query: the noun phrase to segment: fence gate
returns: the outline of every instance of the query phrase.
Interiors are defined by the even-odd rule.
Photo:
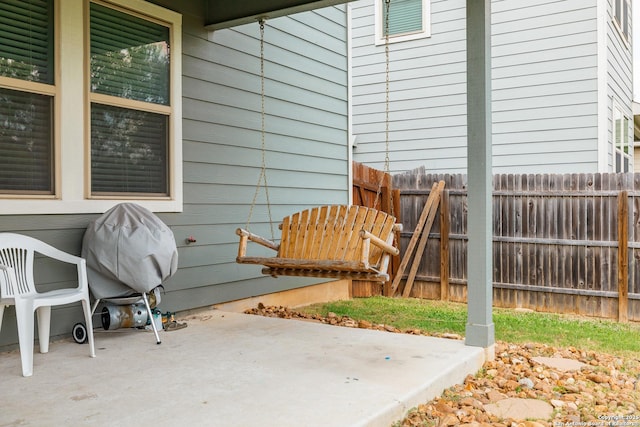
[[[367,166],[356,162],[352,162],[353,182],[353,204],[377,209],[393,215],[397,218],[397,222],[401,222],[400,207],[400,191],[392,189],[392,180],[391,175]],[[393,257],[389,269],[390,281],[383,285],[376,282],[352,280],[352,297],[366,297],[376,295],[390,295],[390,285],[393,280],[395,272],[399,264],[399,257]],[[396,236],[396,241],[399,241],[399,232]]]

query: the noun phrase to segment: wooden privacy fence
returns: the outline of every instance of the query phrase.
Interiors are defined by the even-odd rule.
[[[399,191],[392,188],[392,180],[391,175],[367,166],[356,162],[352,162],[353,188],[353,204],[373,208],[391,214],[397,218],[397,222],[401,223],[400,195]],[[390,289],[390,281],[383,285],[377,282],[354,280],[352,282],[351,293],[353,297],[363,297],[382,294],[389,295]],[[399,257],[392,257],[388,272],[392,280],[399,263]],[[398,233],[396,240],[400,237]]]
[[[493,184],[493,291],[495,306],[528,308],[540,311],[581,314],[622,320],[640,320],[640,174],[610,174],[518,175],[494,175]],[[442,196],[441,221],[434,224],[411,292],[412,296],[433,299],[446,299],[463,302],[467,296],[467,175],[428,174],[419,170],[394,176],[394,187],[401,191],[400,199],[404,230],[401,236],[401,257],[409,241],[433,183],[440,180],[446,181]]]

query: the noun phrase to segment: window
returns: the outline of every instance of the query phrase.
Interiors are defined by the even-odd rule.
[[[388,4],[385,0],[375,0],[376,31],[376,45],[384,44],[386,40],[387,27],[389,35],[389,42],[397,42],[417,39],[421,38],[430,37],[430,15],[429,10],[430,4],[430,0],[390,0]],[[387,21],[387,10],[389,11],[388,22]]]
[[[613,20],[625,43],[630,44],[631,40],[630,29],[631,11],[630,0],[613,0]]]
[[[182,210],[181,72],[181,15],[151,3],[132,0],[2,0],[0,6],[0,214],[43,213],[80,213],[103,212],[118,203],[132,200],[155,212]]]
[[[169,118],[171,114],[169,90],[170,39],[169,27],[95,3],[90,4],[90,69],[91,107],[91,195],[136,194],[168,196],[167,166]]]
[[[633,172],[633,162],[632,143],[630,130],[631,122],[628,116],[626,116],[618,106],[614,106],[614,129],[615,153],[615,172]]]
[[[0,195],[54,195],[54,173],[53,124],[55,87],[54,76],[53,0],[7,0],[0,3]]]

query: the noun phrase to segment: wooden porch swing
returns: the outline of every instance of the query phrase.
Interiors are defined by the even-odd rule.
[[[235,233],[240,236],[237,263],[263,265],[262,274],[274,276],[295,276],[366,280],[385,282],[389,280],[388,268],[391,256],[399,255],[399,249],[394,246],[395,232],[402,230],[402,224],[397,224],[394,216],[375,209],[362,206],[330,205],[311,208],[285,217],[280,224],[281,235],[279,244],[274,241],[265,163],[264,52],[264,21],[260,20],[260,29],[262,128],[262,169],[247,222],[246,229],[238,228]],[[272,236],[270,240],[247,231],[260,186],[263,181],[265,190]],[[274,257],[247,256],[247,247],[249,240],[278,252]],[[389,170],[388,124],[389,76],[387,65],[387,118],[385,171]],[[374,206],[376,206],[380,195],[382,184],[381,180]],[[387,63],[388,65],[388,35],[387,37]]]
[[[275,276],[279,275],[355,279],[361,280],[388,281],[389,277],[387,271],[391,255],[398,256],[399,250],[393,246],[394,232],[402,228],[402,224],[396,224],[394,217],[378,210],[361,206],[332,205],[313,208],[285,217],[280,226],[282,231],[280,245],[240,228],[236,231],[240,238],[237,263],[264,265],[263,274]],[[276,257],[246,257],[247,243],[250,240],[278,252]]]

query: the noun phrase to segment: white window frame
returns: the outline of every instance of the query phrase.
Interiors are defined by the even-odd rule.
[[[627,18],[628,28],[628,32],[626,35],[623,28],[623,23],[618,20],[618,12],[616,4],[616,0],[612,0],[612,19],[614,26],[618,32],[626,47],[630,49],[631,41],[632,17],[631,0],[620,0],[620,2],[622,9],[621,13],[624,14],[626,3],[626,9],[628,14]]]
[[[634,156],[633,133],[631,126],[632,121],[629,116],[625,114],[618,104],[614,101],[613,114],[613,143],[614,147],[613,154],[613,168],[616,173],[624,172],[624,170],[618,170],[616,160],[618,153],[621,155],[621,168],[624,169],[624,158],[628,159],[629,165],[627,172],[634,172]],[[620,140],[622,149],[621,150],[618,144],[618,140]],[[625,142],[625,126],[627,138]],[[624,152],[625,145],[627,148],[627,153]]]
[[[53,214],[102,213],[119,203],[134,202],[154,212],[181,212],[183,208],[182,147],[182,64],[182,18],[180,14],[142,0],[108,0],[104,1],[142,16],[165,23],[170,26],[171,66],[170,70],[171,80],[170,96],[172,112],[169,121],[169,197],[158,197],[120,196],[116,198],[90,198],[89,179],[90,143],[89,122],[90,124],[88,61],[88,26],[89,0],[55,0],[55,83],[56,91],[54,105],[55,195],[49,196],[11,195],[0,195],[0,214]]]
[[[408,33],[400,35],[393,35],[389,37],[389,43],[395,43],[431,37],[430,4],[430,0],[422,0],[422,30],[420,31]],[[385,5],[385,0],[375,0],[374,10],[375,24],[375,46],[383,45],[386,43],[386,39],[384,35],[383,8]]]

